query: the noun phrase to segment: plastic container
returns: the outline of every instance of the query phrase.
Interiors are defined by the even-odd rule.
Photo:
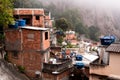
[[[24,20],[18,20],[18,26],[25,26],[26,25],[26,21]]]
[[[15,22],[14,28],[18,28],[18,22]]]
[[[83,56],[81,55],[76,55],[76,60],[78,61],[82,61]]]
[[[82,63],[76,63],[74,66],[79,69],[83,68],[84,66],[84,64]]]
[[[100,38],[101,44],[102,45],[109,45],[113,43],[114,41],[115,43],[115,36],[106,36],[102,38]]]

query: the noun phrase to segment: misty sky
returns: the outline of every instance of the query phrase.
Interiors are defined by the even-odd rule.
[[[83,4],[84,5],[85,4],[98,6],[103,7],[115,8],[120,9],[120,0],[73,0],[76,1],[77,4]],[[68,1],[69,1],[70,0],[68,0]]]

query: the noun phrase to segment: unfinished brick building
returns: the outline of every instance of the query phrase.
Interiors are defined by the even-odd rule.
[[[49,38],[49,32],[48,28],[43,28],[37,27],[25,26],[27,27],[23,27],[18,29],[9,29],[5,31],[6,41],[5,40],[6,46],[6,50],[8,54],[8,57],[9,61],[18,66],[26,67],[25,68],[25,72],[28,76],[35,77],[35,73],[39,71],[40,72],[42,72],[43,64],[43,62],[47,62],[49,57],[49,49],[50,45]]]
[[[15,8],[14,11],[14,16],[16,20],[21,19],[22,19],[26,20],[26,25],[31,26],[44,27],[52,27],[51,15],[49,11],[45,11],[44,9],[34,8]]]

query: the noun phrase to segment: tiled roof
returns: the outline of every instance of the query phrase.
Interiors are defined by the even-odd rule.
[[[115,52],[119,53],[120,51],[120,43],[115,43],[113,44],[112,44],[109,46],[108,47],[106,50],[106,51],[111,52]]]

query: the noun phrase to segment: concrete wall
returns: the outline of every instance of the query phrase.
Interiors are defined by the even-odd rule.
[[[120,60],[119,62],[120,58],[120,54],[118,53],[110,53],[109,64],[110,65],[104,66],[97,65],[95,66],[96,65],[91,65],[90,68],[90,74],[104,75],[106,76],[113,77],[113,76],[117,78],[119,75],[120,77],[120,69],[119,71],[120,65]],[[93,79],[94,77],[95,76],[91,76],[93,77],[89,79],[91,80],[96,80],[98,79]],[[97,77],[95,77],[95,78],[99,78]]]
[[[15,67],[11,64],[2,59],[0,59],[0,80],[29,80],[26,76],[20,73],[16,70],[16,67]]]
[[[109,66],[104,66],[100,65],[102,66],[90,66],[90,74],[94,74],[103,75],[109,75],[110,71],[109,70]]]
[[[109,62],[110,72],[111,70],[110,74],[119,75],[120,77],[120,53],[110,53],[110,64]]]

